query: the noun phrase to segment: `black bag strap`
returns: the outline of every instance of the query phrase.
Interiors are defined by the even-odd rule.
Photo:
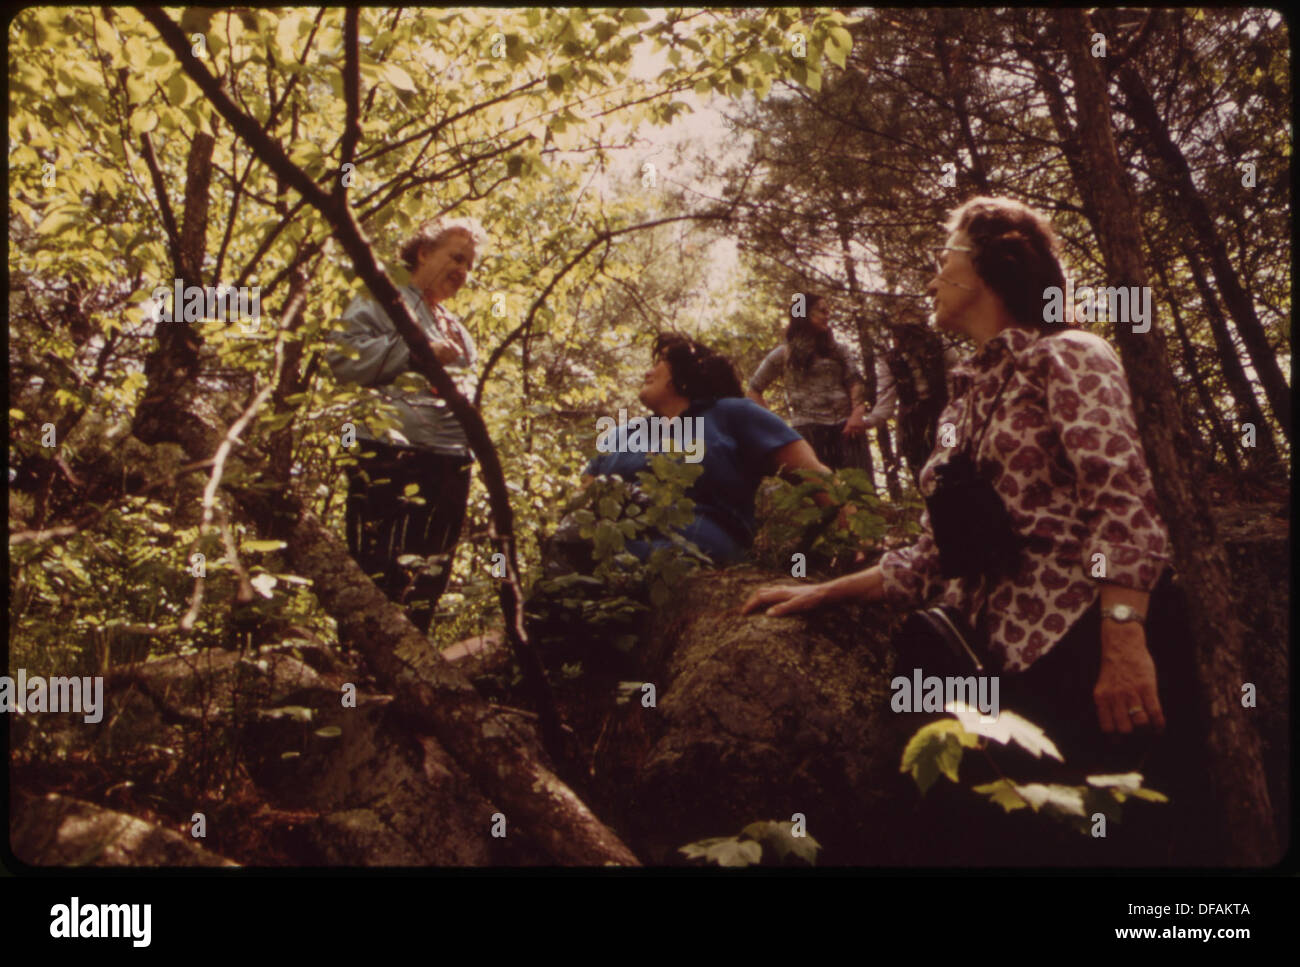
[[[994,398],[987,417],[980,428],[978,437],[973,444],[968,443],[964,449],[968,452],[972,459],[977,458],[984,437],[991,422],[1006,388],[1018,369],[1016,356],[1011,354],[1011,361],[1008,374],[1001,384]],[[967,393],[969,399],[966,413],[964,414],[963,421],[967,419],[973,424],[975,407],[974,392],[977,384],[973,381]]]

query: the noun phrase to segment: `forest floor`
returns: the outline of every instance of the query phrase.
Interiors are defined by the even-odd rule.
[[[11,751],[10,772],[12,795],[39,796],[54,792],[132,815],[163,827],[189,832],[192,809],[208,809],[208,825],[224,831],[204,843],[211,851],[245,865],[264,866],[296,865],[301,861],[291,853],[296,827],[315,818],[313,814],[280,809],[269,802],[237,760],[198,769],[176,763],[175,780],[188,793],[195,793],[194,778],[201,774],[210,780],[209,794],[160,797],[133,784],[132,755],[157,751],[119,749],[104,760],[88,749],[69,750],[56,758],[35,744],[16,741]],[[1286,542],[1289,538],[1290,496],[1272,489],[1216,506],[1214,513],[1222,542],[1241,544]],[[484,674],[498,674],[509,661],[499,634],[489,634],[452,645],[445,653],[473,678],[482,680]],[[596,758],[606,713],[583,704],[575,705],[564,682],[556,683],[564,715],[571,720],[585,757]],[[504,692],[489,687],[489,700],[514,704],[507,688]],[[167,802],[201,803],[179,812]],[[608,690],[612,708],[615,692]]]

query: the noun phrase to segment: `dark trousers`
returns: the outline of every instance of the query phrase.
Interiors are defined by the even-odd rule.
[[[470,482],[470,459],[364,441],[357,465],[348,469],[349,485],[346,512],[347,541],[350,553],[389,598],[405,607],[411,621],[427,635],[436,605],[449,580],[454,550],[464,521]],[[398,563],[407,554],[426,559],[423,563]],[[408,495],[410,484],[418,488]]]
[[[897,423],[899,451],[906,460],[915,482],[919,482],[920,472],[935,448],[937,421],[945,406],[945,399],[926,399],[909,406],[901,406]]]
[[[848,438],[844,436],[843,431],[847,421],[842,421],[833,425],[808,424],[793,427],[810,445],[819,460],[832,470],[847,468],[866,469],[865,449],[868,443],[865,436]]]
[[[963,786],[992,782],[1004,775],[1016,782],[1083,784],[1085,776],[1139,772],[1144,786],[1166,795],[1170,802],[1156,804],[1130,799],[1108,815],[1105,839],[1082,834],[1046,817],[1030,816],[1028,808],[1007,814],[981,797],[940,778],[921,805],[921,813],[936,827],[947,827],[953,836],[936,835],[930,862],[954,861],[957,865],[1140,866],[1214,865],[1218,861],[1204,831],[1214,824],[1204,767],[1204,728],[1181,597],[1167,573],[1151,596],[1146,628],[1147,646],[1155,663],[1158,693],[1168,727],[1161,735],[1146,729],[1124,734],[1101,732],[1092,693],[1100,671],[1100,603],[1094,604],[1050,651],[1023,672],[999,675],[999,707],[1018,713],[1043,729],[1064,757],[1064,764],[988,740],[996,771],[980,752],[967,751],[959,768]],[[929,638],[897,640],[896,675],[910,675],[914,666],[936,676],[973,674]],[[911,714],[916,729],[929,719]]]

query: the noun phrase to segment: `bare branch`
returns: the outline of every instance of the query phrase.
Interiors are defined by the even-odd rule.
[[[663,218],[622,228],[600,232],[558,271],[534,301],[523,323],[510,332],[491,354],[480,376],[474,400],[476,408],[480,403],[484,388],[492,371],[505,351],[516,339],[530,331],[535,314],[562,278],[596,248],[617,236],[669,223],[687,220],[729,220],[732,212],[708,212]]]
[[[345,10],[344,25],[344,50],[345,60],[342,76],[346,115],[341,150],[341,164],[345,165],[352,162],[361,136],[360,115],[359,32],[359,7],[351,6]],[[341,180],[335,180],[335,194],[341,194],[344,190]]]

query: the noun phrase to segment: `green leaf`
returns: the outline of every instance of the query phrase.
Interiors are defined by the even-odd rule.
[[[1146,788],[1143,788],[1135,790],[1132,794],[1135,797],[1154,802],[1169,802],[1168,797],[1155,790]]]
[[[219,12],[216,8],[196,7],[190,7],[185,9],[180,19],[180,26],[187,36],[192,33],[206,33],[209,29],[211,18]]]
[[[1014,742],[1024,748],[1037,758],[1044,754],[1063,762],[1063,758],[1053,742],[1047,738],[1043,730],[1026,719],[1013,712],[1003,710],[991,721],[985,721],[985,717],[977,710],[958,702],[950,702],[945,705],[945,711],[955,716],[966,731],[993,739],[1003,744]]]
[[[342,729],[338,726],[325,726],[314,731],[314,734],[322,738],[336,738],[342,735]]]
[[[172,105],[178,107],[184,107],[191,99],[196,90],[187,80],[183,72],[177,70],[169,79],[167,83],[168,98]]]
[[[414,93],[417,89],[412,77],[403,69],[393,64],[385,64],[382,70],[382,75],[395,89]]]
[[[114,61],[114,67],[120,61],[121,43],[118,33],[108,22],[102,19],[96,18],[95,25],[96,42],[101,50],[111,56]]]
[[[853,43],[852,35],[845,28],[836,26],[831,28],[828,34],[829,44],[825,51],[828,57],[839,67],[844,67],[846,57],[852,49]]]
[[[814,866],[821,847],[811,835],[794,836],[793,822],[766,821],[751,823],[741,832],[741,839],[751,839],[760,843],[762,847],[762,856],[766,865],[786,865],[789,857],[807,866]]]
[[[129,103],[133,105],[140,104],[147,100],[153,91],[152,86],[135,75],[129,75],[126,82]]]
[[[963,747],[978,747],[978,738],[965,732],[959,723],[946,719],[925,725],[912,736],[904,750],[900,771],[911,773],[921,792],[925,793],[941,773],[954,782],[958,782],[958,769],[963,753]]]
[[[759,862],[762,855],[762,847],[756,842],[740,840],[736,837],[717,837],[694,842],[678,849],[689,859],[700,859],[725,867],[743,867]]]
[[[825,54],[830,61],[837,67],[842,69],[845,67],[847,51],[832,45],[825,48]]]
[[[1021,808],[1025,808],[1028,804],[1017,792],[1014,784],[1005,779],[1000,779],[995,782],[973,787],[973,791],[979,794],[988,796],[991,801],[1003,807],[1008,813]]]
[[[153,109],[146,109],[134,113],[131,117],[130,127],[133,133],[137,135],[153,131],[158,126],[158,115]]]
[[[1036,811],[1044,809],[1067,815],[1086,817],[1081,788],[1056,784],[1039,784],[1016,785],[1016,792],[1026,800]]]
[[[298,11],[290,11],[281,15],[276,28],[276,43],[282,59],[287,59],[296,56],[295,46],[299,32],[299,25],[305,19],[303,13]]]
[[[1168,798],[1157,791],[1142,787],[1143,776],[1139,773],[1132,772],[1123,774],[1097,775],[1087,777],[1086,781],[1090,786],[1107,790],[1122,803],[1125,796],[1133,796],[1154,802],[1169,802]]]
[[[287,546],[286,542],[277,540],[253,540],[244,542],[242,546],[243,550],[249,552],[266,552],[278,550]]]
[[[47,215],[36,228],[37,234],[41,235],[56,236],[68,228],[78,224],[78,220],[72,211],[67,208],[62,208]]]

